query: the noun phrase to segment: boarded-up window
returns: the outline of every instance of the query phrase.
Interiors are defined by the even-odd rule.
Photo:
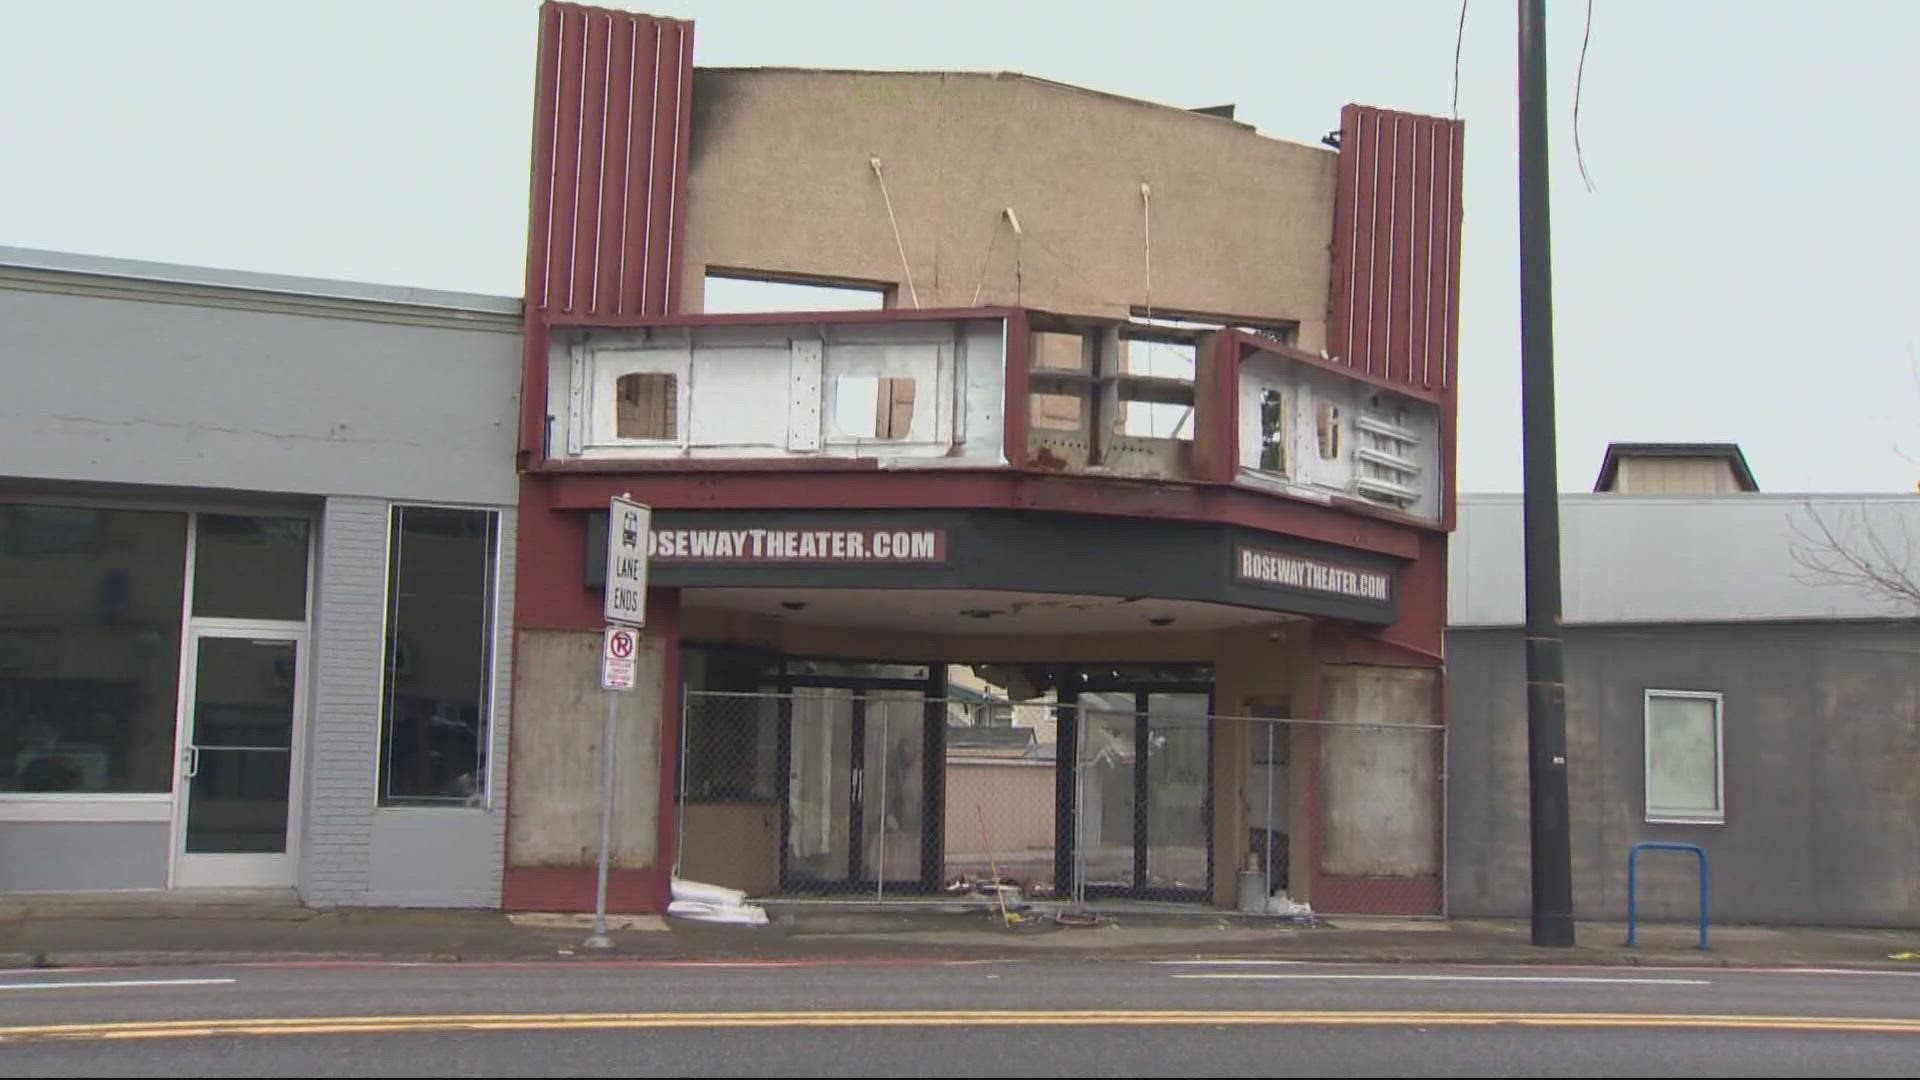
[[[620,438],[645,439],[677,439],[678,401],[676,376],[671,373],[631,373],[619,377],[616,384],[616,435]]]
[[[883,439],[903,439],[910,435],[915,397],[915,382],[909,378],[881,378],[879,382],[876,411],[876,436]]]
[[[847,437],[889,440],[904,440],[911,434],[916,391],[914,379],[907,377],[841,376],[835,380],[834,424],[840,434]]]
[[[1715,693],[1648,691],[1645,697],[1645,784],[1647,820],[1699,823],[1724,823],[1725,815],[1721,757],[1721,698]]]
[[[1442,742],[1440,729],[1432,723],[1437,678],[1431,670],[1354,665],[1329,665],[1323,676],[1323,711],[1328,724],[1315,730],[1320,747],[1322,870],[1334,875],[1400,877],[1438,874],[1440,867]]]

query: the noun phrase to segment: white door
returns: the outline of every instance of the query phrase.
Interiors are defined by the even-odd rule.
[[[191,636],[177,791],[174,885],[178,887],[291,887],[294,883],[298,774],[295,764],[302,733],[306,637],[302,631],[230,626],[217,628],[196,627]]]

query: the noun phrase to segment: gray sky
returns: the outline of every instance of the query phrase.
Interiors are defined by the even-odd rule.
[[[1913,366],[1920,145],[1909,130],[1920,91],[1920,3],[1598,2],[1580,123],[1594,194],[1574,168],[1571,110],[1584,4],[1551,4],[1556,304],[1562,486],[1589,488],[1608,440],[1739,441],[1765,490],[1913,491],[1920,459],[1920,378]],[[521,292],[536,0],[330,0],[326,3],[101,0],[83,5],[0,4],[0,101],[0,244],[511,295]],[[697,64],[1011,70],[1186,107],[1231,103],[1266,135],[1311,143],[1333,127],[1345,101],[1448,114],[1458,6],[1448,0],[1388,2],[869,2],[863,0],[622,3],[624,7],[697,20]],[[1462,341],[1461,486],[1470,492],[1519,488],[1513,4],[1470,0],[1458,111],[1468,121]]]

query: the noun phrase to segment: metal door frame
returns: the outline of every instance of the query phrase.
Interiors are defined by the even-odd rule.
[[[170,834],[169,887],[294,887],[298,879],[306,770],[302,767],[306,732],[310,634],[306,624],[283,621],[195,618],[188,624],[179,712],[176,721],[175,790]],[[207,639],[289,642],[295,649],[289,741],[287,756],[288,779],[286,845],[281,853],[190,853],[185,850],[196,762],[198,669],[201,641]]]
[[[838,892],[846,895],[927,894],[938,892],[944,857],[944,797],[945,719],[941,712],[946,686],[946,665],[929,661],[925,678],[842,675],[795,674],[789,668],[791,661],[828,658],[782,657],[776,775],[781,824],[778,841],[780,890],[784,894],[817,894]],[[788,867],[792,816],[793,706],[795,689],[844,689],[852,694],[849,819],[847,874],[839,878],[814,878],[797,875]],[[919,872],[916,878],[890,878],[883,882],[869,875],[865,862],[865,811],[864,770],[867,692],[874,690],[907,690],[923,694],[921,853]],[[875,663],[915,664],[919,662],[871,661]]]
[[[1068,883],[1067,892],[1078,897],[1107,897],[1184,902],[1210,901],[1216,869],[1215,834],[1215,697],[1213,681],[1170,681],[1162,683],[1097,678],[1059,691],[1060,704],[1071,708],[1073,722],[1062,729],[1056,764],[1056,880]],[[1207,765],[1202,810],[1207,858],[1206,885],[1199,889],[1154,888],[1147,884],[1147,852],[1151,833],[1150,772],[1150,696],[1157,694],[1204,694],[1206,698]],[[1081,738],[1086,718],[1080,703],[1080,693],[1133,693],[1135,746],[1132,885],[1089,887],[1080,882],[1080,822],[1085,808],[1079,805]]]

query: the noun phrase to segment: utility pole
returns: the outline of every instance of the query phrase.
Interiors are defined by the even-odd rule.
[[[1519,0],[1518,84],[1524,492],[1524,539],[1531,863],[1532,943],[1537,946],[1568,948],[1574,945],[1567,767],[1553,344],[1545,0]]]

